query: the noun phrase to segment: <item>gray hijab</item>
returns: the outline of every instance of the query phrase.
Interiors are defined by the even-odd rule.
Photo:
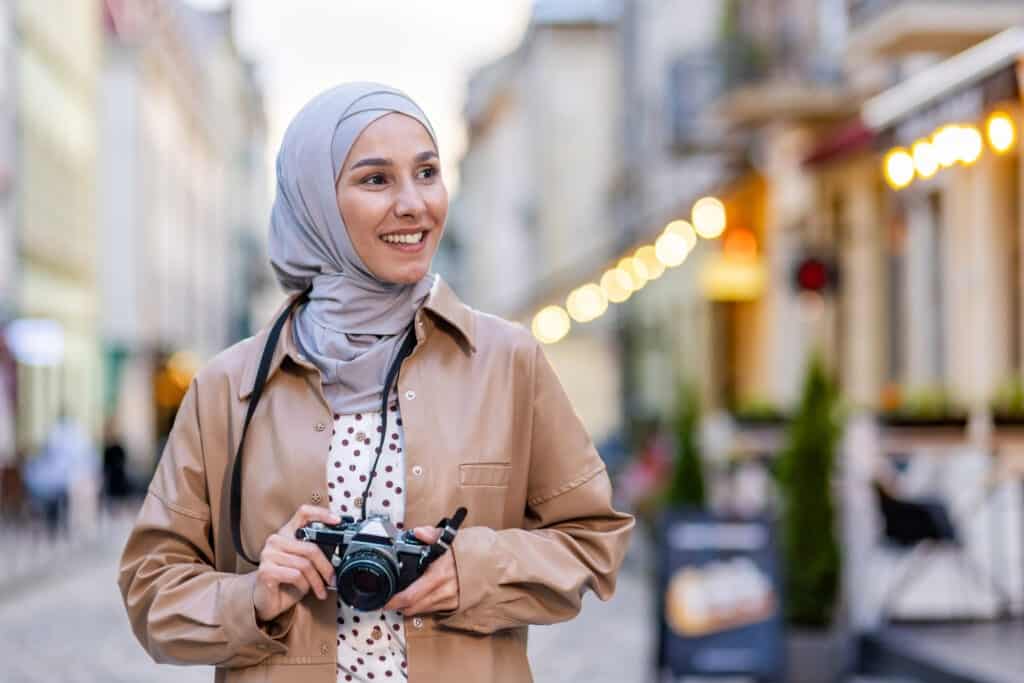
[[[343,83],[316,96],[299,111],[286,130],[276,162],[277,185],[270,223],[269,257],[278,281],[288,293],[300,292],[312,285],[310,301],[295,314],[294,335],[300,351],[320,369],[325,393],[335,413],[344,414],[375,411],[380,409],[386,372],[416,311],[426,298],[435,280],[431,273],[412,286],[385,282],[376,278],[357,255],[337,206],[336,181],[348,154],[359,134],[376,119],[395,111],[420,121],[436,145],[435,133],[422,110],[404,93],[376,82]]]

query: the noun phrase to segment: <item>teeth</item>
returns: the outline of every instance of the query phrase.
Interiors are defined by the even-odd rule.
[[[424,235],[424,231],[408,234],[394,234],[382,235],[381,240],[391,243],[410,244],[416,244],[420,242]]]

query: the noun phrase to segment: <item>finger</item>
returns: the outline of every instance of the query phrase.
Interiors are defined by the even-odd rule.
[[[307,586],[307,591],[311,589],[318,598],[322,599],[326,598],[326,590],[324,581],[317,570],[309,560],[300,556],[283,554],[278,561],[281,566],[289,567],[298,570],[301,574]]]
[[[334,581],[334,568],[320,547],[316,544],[292,539],[281,538],[278,547],[281,553],[304,557],[312,563],[325,582],[329,583]]]
[[[412,616],[426,614],[454,609],[457,607],[456,596],[456,591],[452,585],[446,583],[426,596],[421,600],[407,608],[404,613]]]
[[[431,572],[429,568],[428,571],[403,591],[393,597],[385,607],[385,609],[396,610],[401,610],[406,608],[423,600],[424,596],[436,589],[444,580],[444,576],[436,572]]]
[[[309,523],[318,521],[328,524],[336,524],[340,523],[340,517],[332,514],[327,508],[305,504],[299,507],[291,519],[282,529],[285,536],[294,537],[294,532],[299,528],[308,525]]]
[[[287,566],[275,564],[269,564],[264,568],[260,570],[268,579],[265,584],[269,590],[279,590],[283,591],[287,589],[297,590],[300,597],[308,592],[309,588],[308,582],[300,570]]]
[[[444,530],[433,527],[422,526],[414,528],[414,533],[417,539],[424,543],[431,544],[437,542]]]

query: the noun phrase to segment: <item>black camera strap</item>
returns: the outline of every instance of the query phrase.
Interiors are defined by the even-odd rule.
[[[248,428],[262,394],[269,372],[270,365],[282,330],[289,317],[297,306],[308,301],[309,288],[303,294],[295,299],[281,314],[272,327],[264,348],[251,394],[240,440],[232,468],[230,503],[232,538],[236,553],[251,564],[258,565],[260,561],[252,559],[245,553],[241,537],[240,522],[241,513],[242,469],[241,465],[245,440]]]
[[[276,320],[269,334],[263,351],[253,389],[250,397],[242,432],[232,469],[230,500],[231,525],[233,545],[237,554],[251,564],[258,565],[259,561],[250,558],[245,552],[242,541],[241,530],[242,458],[247,431],[263,391],[269,372],[270,365],[284,325],[296,307],[308,301],[309,289],[296,298]],[[416,339],[411,322],[405,333],[405,337],[397,355],[390,366],[386,377],[382,400],[382,430],[375,460],[369,475],[367,485],[363,495],[362,515],[365,520],[366,501],[384,445],[387,431],[387,404],[391,389],[395,384],[402,363],[412,352],[416,344]]]
[[[412,324],[406,330],[405,337],[394,360],[389,368],[385,381],[382,397],[381,415],[382,425],[379,441],[374,461],[369,474],[366,486],[362,494],[361,515],[360,521],[366,520],[366,506],[370,491],[387,436],[388,402],[392,387],[397,380],[398,373],[403,362],[414,351],[416,340]]]

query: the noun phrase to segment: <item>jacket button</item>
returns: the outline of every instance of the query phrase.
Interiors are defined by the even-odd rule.
[[[320,654],[324,656],[328,654],[329,650],[329,646],[326,641],[322,641],[320,645]]]
[[[422,629],[424,623],[421,617],[415,617],[412,621],[414,628],[418,629]]]
[[[416,394],[414,391],[410,390],[405,393],[405,398],[410,401],[415,399],[416,398]]]
[[[313,492],[312,497],[311,495],[311,500],[314,504],[318,504],[321,502],[322,498],[320,492]]]
[[[419,477],[423,475],[423,469],[420,465],[416,465],[412,467],[412,473],[415,477]]]
[[[362,497],[358,497],[353,500],[353,505],[358,508],[361,508],[363,504],[363,500]]]
[[[315,429],[317,432],[321,432],[325,431],[326,427],[326,425],[322,422],[317,422],[315,425]]]

